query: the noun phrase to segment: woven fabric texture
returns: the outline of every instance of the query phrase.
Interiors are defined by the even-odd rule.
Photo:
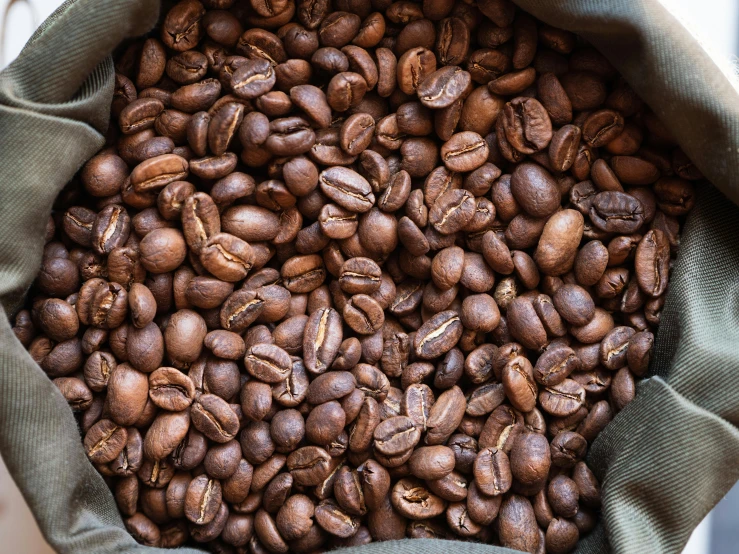
[[[702,185],[695,208],[686,225],[656,343],[655,360],[636,397],[590,447],[589,462],[604,486],[602,523],[578,545],[578,553],[679,553],[695,526],[739,478],[739,380],[734,376],[739,366],[739,211],[732,201],[739,202],[739,95],[700,46],[657,0],[567,0],[516,0],[519,6],[548,23],[579,33],[603,52],[661,118],[688,155],[716,186]],[[14,337],[9,321],[40,267],[45,223],[58,192],[103,144],[113,86],[112,50],[124,39],[146,33],[156,23],[159,3],[153,0],[69,0],[43,24],[14,63],[0,74],[0,335],[0,451],[50,544],[61,553],[165,552],[137,545],[125,530],[109,489],[85,457],[76,423],[61,394]],[[462,542],[415,540],[346,549],[348,553],[511,553],[509,549]],[[180,553],[200,552],[183,548]]]

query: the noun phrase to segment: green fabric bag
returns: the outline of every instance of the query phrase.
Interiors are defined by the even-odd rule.
[[[686,226],[656,344],[656,353],[649,377],[640,383],[637,396],[591,446],[588,459],[603,487],[602,523],[580,543],[578,553],[679,552],[695,526],[739,478],[739,380],[735,377],[739,361],[739,238],[735,230],[739,210],[739,188],[739,94],[693,38],[656,0],[571,0],[565,2],[515,0],[523,8],[548,23],[579,33],[603,52],[661,118],[693,161],[716,186],[703,185]],[[0,74],[0,297],[4,309],[0,317],[0,451],[49,542],[60,552],[124,553],[161,551],[137,545],[125,530],[110,491],[85,456],[74,417],[59,392],[14,336],[8,318],[18,308],[40,265],[45,224],[56,194],[103,144],[113,86],[112,49],[125,38],[146,33],[156,22],[159,3],[152,0],[68,0],[34,35],[18,59]],[[470,543],[420,540],[378,544],[346,550],[366,554],[390,550],[400,553],[508,552],[512,550]]]

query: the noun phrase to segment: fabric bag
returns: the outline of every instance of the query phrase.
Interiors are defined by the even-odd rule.
[[[602,483],[602,519],[596,530],[581,541],[577,553],[679,552],[700,521],[739,478],[739,257],[739,208],[739,93],[685,28],[656,0],[570,0],[566,2],[515,0],[519,6],[547,23],[578,33],[602,51],[662,120],[690,158],[714,185],[698,185],[698,200],[686,223],[658,335],[650,374],[639,384],[637,395],[590,447],[588,462]],[[75,419],[60,393],[15,337],[9,323],[40,267],[45,225],[56,195],[88,159],[104,144],[115,75],[110,53],[122,40],[148,32],[157,21],[159,4],[152,0],[67,0],[37,31],[16,61],[0,74],[0,332],[0,451],[50,544],[61,553],[165,552],[137,544],[125,529],[109,489],[85,456]],[[500,553],[512,550],[464,542],[413,540],[351,548],[347,552]],[[200,552],[191,547],[179,552]]]

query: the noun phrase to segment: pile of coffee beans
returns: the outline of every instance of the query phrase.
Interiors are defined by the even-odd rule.
[[[635,380],[646,374],[683,217],[692,207],[699,173],[655,116],[601,54],[571,33],[540,23],[507,0],[187,0],[163,6],[161,23],[149,37],[124,45],[118,54],[109,141],[61,195],[48,228],[43,263],[28,305],[16,318],[15,333],[78,414],[87,456],[110,485],[128,530],[140,543],[168,547],[205,542],[214,553],[312,552],[391,539],[440,537],[498,544],[533,553],[566,553],[597,524],[600,485],[584,461],[590,444],[635,395]]]

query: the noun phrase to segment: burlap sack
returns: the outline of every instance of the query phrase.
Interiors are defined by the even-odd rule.
[[[581,34],[604,53],[662,119],[688,155],[717,188],[704,185],[685,228],[656,344],[656,355],[649,377],[640,383],[637,397],[592,444],[588,460],[603,485],[602,524],[580,544],[578,552],[678,553],[697,524],[739,478],[739,240],[737,231],[739,190],[739,94],[688,32],[655,0],[516,0],[520,6],[546,22]],[[158,3],[153,0],[68,0],[36,33],[17,60],[0,75],[0,298],[5,309],[0,315],[0,451],[49,542],[61,553],[125,553],[160,550],[138,546],[125,530],[111,494],[84,454],[75,420],[57,389],[14,337],[7,317],[19,304],[40,266],[45,223],[56,194],[103,142],[113,88],[113,65],[109,54],[121,40],[147,32],[157,21]],[[504,548],[429,540],[377,544],[350,551],[411,553],[513,552]]]

